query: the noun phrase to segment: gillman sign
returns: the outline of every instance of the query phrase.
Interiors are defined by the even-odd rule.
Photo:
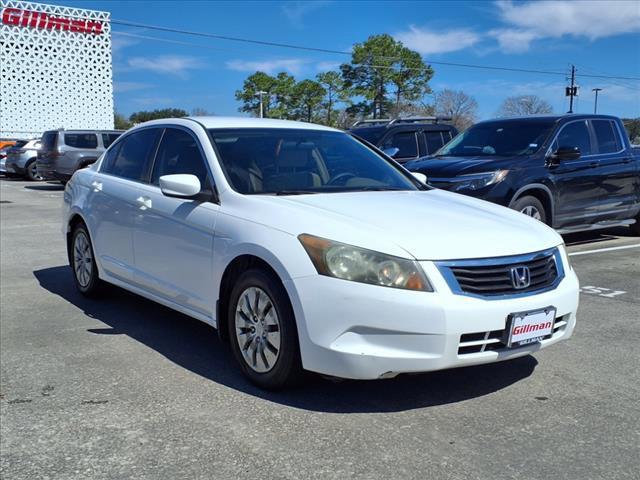
[[[103,22],[93,20],[77,19],[55,16],[42,12],[12,8],[4,8],[1,15],[2,23],[18,27],[25,27],[41,29],[65,31],[88,34],[100,35],[103,31]]]

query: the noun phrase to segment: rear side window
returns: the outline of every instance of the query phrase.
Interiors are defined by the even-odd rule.
[[[197,176],[202,186],[204,189],[207,182],[208,171],[203,157],[194,137],[187,132],[179,129],[171,128],[167,128],[163,136],[157,152],[151,179],[152,184],[158,185],[160,176],[175,174],[191,174]]]
[[[55,148],[56,147],[56,143],[58,132],[53,131],[55,132],[45,132],[42,137],[42,148],[47,150],[51,150]]]
[[[445,144],[450,138],[449,132],[431,131],[423,131],[424,135],[428,154],[433,154]],[[445,141],[443,138],[443,133],[447,133],[447,140]]]
[[[566,125],[561,131],[557,140],[557,148],[564,147],[578,147],[582,156],[589,155],[592,153],[590,136],[586,121],[576,121]]]
[[[104,133],[102,134],[102,138],[103,144],[105,149],[109,147],[121,134],[119,133]]]
[[[593,120],[592,123],[598,144],[598,153],[613,153],[621,150],[619,139],[619,136],[612,121],[604,120]]]
[[[120,144],[116,146],[117,154],[111,155],[110,151],[106,158],[107,162],[104,169],[105,172],[119,177],[137,181],[143,180],[147,172],[150,159],[155,149],[160,129],[145,129],[128,135]]]
[[[399,132],[386,139],[381,147],[383,150],[394,147],[399,149],[399,152],[393,157],[398,158],[412,158],[418,156],[418,152],[417,139],[414,131],[409,132]]]
[[[92,149],[97,148],[98,143],[96,134],[82,133],[64,133],[64,141],[65,145],[75,148]]]

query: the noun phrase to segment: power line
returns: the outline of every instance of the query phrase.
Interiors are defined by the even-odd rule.
[[[202,32],[193,31],[169,27],[146,24],[114,19],[111,23],[117,25],[154,30],[221,40],[232,41],[252,44],[320,53],[324,53],[344,55],[352,55],[350,52],[285,43],[267,41]],[[507,71],[521,73],[528,73],[566,76],[566,72],[506,67],[437,61],[426,61],[430,64],[466,68],[480,69],[498,71]],[[580,77],[640,81],[640,77],[620,76],[585,74],[581,74]],[[399,60],[399,57],[392,57],[376,56],[375,59],[384,59]],[[386,68],[386,66],[373,66],[377,68]],[[413,70],[423,70],[418,68],[407,68]]]

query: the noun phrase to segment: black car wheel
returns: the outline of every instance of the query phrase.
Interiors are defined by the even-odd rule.
[[[547,214],[543,205],[536,197],[530,196],[524,196],[516,201],[511,207],[511,208],[540,221],[547,224]]]
[[[37,170],[36,160],[32,158],[26,165],[25,170],[25,174],[26,178],[32,181],[35,181],[40,180],[43,178],[38,175]]]
[[[302,371],[297,331],[294,314],[286,291],[279,280],[272,274],[266,271],[254,269],[244,272],[238,279],[231,293],[227,318],[230,341],[233,353],[243,373],[251,382],[264,389],[278,389],[293,385],[299,381]]]

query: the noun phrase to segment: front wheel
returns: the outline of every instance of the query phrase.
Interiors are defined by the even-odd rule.
[[[516,201],[511,207],[513,209],[542,222],[547,224],[547,214],[543,205],[536,197],[530,196],[524,196]]]
[[[233,353],[244,375],[253,383],[262,388],[269,389],[278,389],[293,385],[299,381],[302,372],[297,331],[294,314],[286,291],[279,280],[271,273],[261,270],[249,270],[242,274],[237,281],[232,291],[228,311],[228,330]]]
[[[82,223],[74,229],[72,236],[70,260],[76,286],[82,295],[90,297],[97,294],[101,286],[101,282],[98,276],[98,272],[90,237],[86,227]]]

